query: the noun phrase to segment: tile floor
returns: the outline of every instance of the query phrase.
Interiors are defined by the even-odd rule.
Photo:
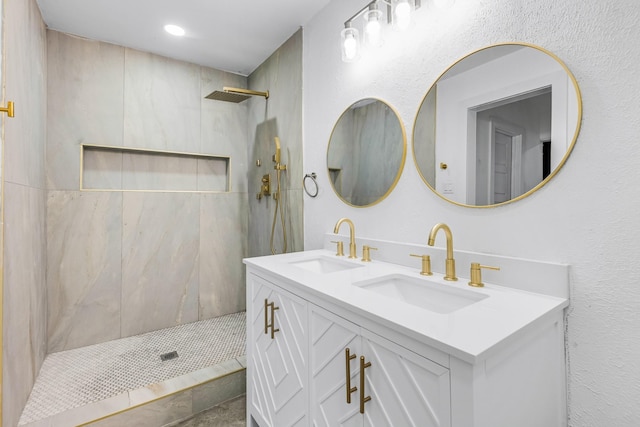
[[[21,418],[19,425],[27,424],[75,408],[97,402],[146,385],[157,383],[243,356],[245,352],[246,333],[245,328],[245,312],[229,315],[76,349],[50,354],[46,358]],[[162,361],[160,355],[177,351],[178,358]]]

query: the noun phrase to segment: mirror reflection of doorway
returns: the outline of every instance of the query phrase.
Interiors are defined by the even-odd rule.
[[[475,116],[475,120],[470,120],[469,125],[475,127],[468,133],[475,136],[476,141],[474,161],[475,165],[475,200],[469,200],[474,205],[487,205],[505,202],[522,195],[540,183],[545,177],[544,169],[545,162],[549,162],[549,152],[550,142],[548,138],[551,134],[551,87],[515,96],[492,103],[474,107],[471,111]],[[547,156],[543,155],[547,147]]]

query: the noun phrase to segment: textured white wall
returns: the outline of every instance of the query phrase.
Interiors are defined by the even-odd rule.
[[[572,302],[568,317],[569,414],[571,426],[640,426],[640,364],[637,359],[640,352],[640,219],[640,167],[640,104],[637,99],[640,94],[640,4],[635,0],[604,2],[597,0],[457,0],[453,8],[444,12],[434,8],[431,0],[424,0],[414,27],[407,33],[384,44],[376,58],[364,58],[357,64],[341,63],[339,47],[342,24],[368,0],[335,0],[304,28],[304,173],[317,172],[320,189],[317,199],[305,198],[305,249],[320,248],[323,234],[332,230],[337,219],[346,216],[354,220],[358,236],[425,244],[432,225],[443,220],[453,228],[455,248],[459,249],[571,264]],[[583,95],[583,122],[578,141],[566,165],[548,186],[522,201],[496,209],[469,209],[449,204],[432,193],[421,181],[411,158],[406,161],[404,172],[395,190],[384,202],[367,209],[350,208],[333,195],[326,171],[326,147],[334,123],[346,107],[360,98],[379,97],[399,110],[410,140],[414,118],[424,94],[441,72],[461,56],[489,44],[511,41],[529,42],[543,47],[559,55],[576,77]],[[462,273],[468,266],[459,266]]]

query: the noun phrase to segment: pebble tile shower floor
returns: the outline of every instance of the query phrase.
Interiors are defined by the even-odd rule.
[[[20,420],[20,425],[42,419],[64,411],[108,398],[124,392],[173,378],[244,355],[246,342],[245,313],[241,312],[121,339],[47,355]],[[162,361],[160,356],[173,351],[177,352],[178,358]]]

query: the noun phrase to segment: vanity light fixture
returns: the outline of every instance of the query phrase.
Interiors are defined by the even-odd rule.
[[[368,9],[364,15],[365,22],[364,31],[365,41],[368,46],[379,47],[383,44],[382,31],[382,23],[383,13],[378,8],[377,2],[369,3]]]
[[[408,0],[392,0],[393,19],[393,23],[396,28],[402,31],[407,29],[411,25],[412,3]]]
[[[358,31],[353,25],[353,21],[364,14],[364,38],[366,46],[375,47],[380,47],[383,43],[383,23],[386,15],[386,23],[391,24],[393,28],[401,31],[405,30],[410,26],[412,12],[420,7],[422,0],[373,0],[361,9],[344,23],[344,28],[341,32],[341,42],[342,60],[345,62],[354,62],[359,58],[361,45]],[[385,13],[379,8],[379,4],[386,4]],[[452,2],[454,0],[440,0]]]
[[[172,35],[180,37],[185,35],[185,31],[182,27],[172,24],[168,24],[164,26],[164,30],[168,33]]]
[[[347,21],[344,28],[341,33],[342,59],[345,62],[352,62],[356,61],[359,57],[360,53],[360,49],[359,34],[356,28],[351,27],[351,21]]]

